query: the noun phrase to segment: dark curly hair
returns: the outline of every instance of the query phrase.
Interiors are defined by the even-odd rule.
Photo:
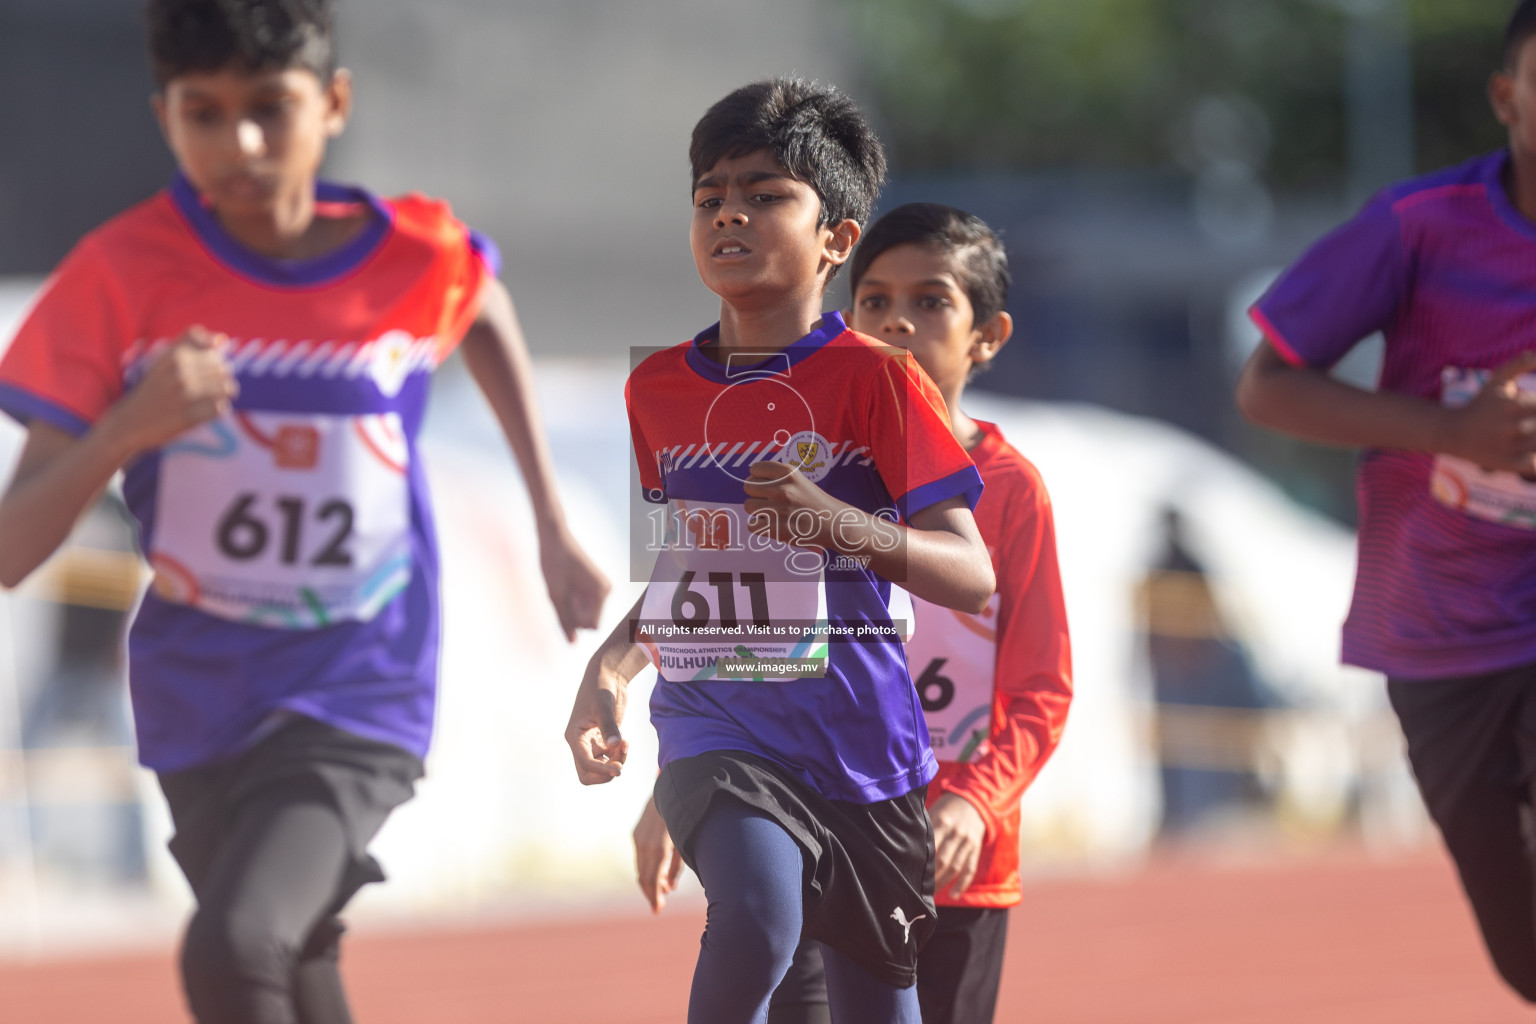
[[[856,294],[859,283],[872,263],[884,252],[904,244],[914,244],[948,256],[952,259],[973,310],[975,325],[983,324],[1005,309],[1011,277],[1006,251],[995,233],[978,217],[953,207],[935,203],[909,203],[890,211],[873,224],[860,241],[851,261],[851,288]]]
[[[764,149],[793,177],[813,187],[821,200],[821,226],[850,218],[862,226],[869,216],[886,176],[886,160],[882,145],[857,105],[833,87],[802,79],[781,77],[742,86],[711,106],[693,129],[689,153],[694,185],[720,161]]]
[[[150,56],[157,84],[162,88],[179,75],[191,72],[210,72],[232,66],[249,72],[298,68],[312,71],[324,82],[329,81],[336,68],[333,3],[329,0],[149,0],[145,8]]]
[[[1509,72],[1516,71],[1521,49],[1527,40],[1536,35],[1536,0],[1522,0],[1514,8],[1507,22],[1503,42],[1504,69]]]

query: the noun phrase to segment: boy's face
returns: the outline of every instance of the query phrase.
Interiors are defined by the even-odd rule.
[[[350,79],[345,71],[338,71],[327,84],[311,71],[296,68],[255,72],[226,68],[212,72],[189,72],[173,78],[152,102],[164,135],[183,173],[219,213],[236,218],[265,215],[312,188],[329,139],[341,132],[350,109]]]
[[[952,255],[938,249],[912,243],[897,245],[883,252],[869,264],[853,295],[852,329],[910,352],[947,397],[958,393],[974,365],[990,361],[1011,333],[1011,317],[1002,312],[983,325],[975,323],[973,308]]]
[[[1489,97],[1498,120],[1508,128],[1511,149],[1527,157],[1536,156],[1536,37],[1530,37],[1521,45],[1513,68],[1502,70],[1494,74],[1489,84]]]
[[[820,198],[811,186],[790,176],[767,151],[761,150],[722,160],[698,179],[693,192],[694,211],[689,240],[699,275],[709,289],[731,304],[754,304],[825,286],[824,271],[847,260],[860,229],[852,219],[820,227]]]

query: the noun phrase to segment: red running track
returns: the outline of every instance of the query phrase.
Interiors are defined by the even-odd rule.
[[[1536,1016],[1501,984],[1489,966],[1447,862],[1432,852],[1381,863],[1352,851],[1304,861],[1218,869],[1184,860],[1157,863],[1134,875],[1109,879],[1070,878],[1035,883],[1014,917],[998,1021],[1048,1024],[1426,1024],[1531,1022]],[[659,920],[633,916],[404,932],[361,931],[350,940],[344,964],[359,1024],[492,1024],[610,1020],[626,1024],[676,1024],[682,1020],[701,919],[698,905],[670,908]],[[168,953],[0,965],[0,1019],[10,1024],[167,1024],[185,1021]]]

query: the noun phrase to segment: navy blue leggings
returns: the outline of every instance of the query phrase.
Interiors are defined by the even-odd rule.
[[[798,844],[776,821],[734,799],[717,798],[694,835],[694,860],[708,900],[707,921],[690,996],[688,1024],[766,1024],[770,996],[787,971],[801,937],[804,858]],[[823,944],[829,1003],[835,1024],[921,1024],[916,987],[897,989],[875,978],[838,952]]]

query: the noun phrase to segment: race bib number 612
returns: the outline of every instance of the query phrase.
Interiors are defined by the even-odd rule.
[[[150,557],[158,596],[228,619],[281,628],[313,628],[341,621],[370,619],[409,582],[412,568],[408,471],[409,448],[397,413],[360,416],[238,412],[193,429],[162,449],[158,495]]]

